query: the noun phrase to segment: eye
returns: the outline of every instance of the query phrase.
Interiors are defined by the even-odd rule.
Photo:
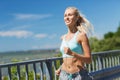
[[[72,14],[68,14],[68,16],[72,16]]]
[[[68,15],[64,14],[64,18],[65,17]]]
[[[67,13],[69,14],[64,14],[64,17],[71,16],[75,15],[71,13]]]

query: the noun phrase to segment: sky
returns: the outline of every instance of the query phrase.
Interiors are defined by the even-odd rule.
[[[60,37],[67,32],[67,28],[63,20],[64,14],[65,9],[70,6],[73,6],[79,9],[80,12],[85,15],[88,20],[93,24],[94,28],[94,35],[98,37],[99,38],[103,37],[104,34],[111,31],[111,32],[115,32],[117,29],[120,23],[120,0],[0,0],[0,52],[13,51],[20,51],[31,50],[46,49],[50,49],[59,48],[61,42]]]

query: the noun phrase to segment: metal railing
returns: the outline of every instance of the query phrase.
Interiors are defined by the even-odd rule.
[[[118,80],[119,77],[120,79],[120,75],[118,75],[120,72],[120,50],[114,50],[112,51],[108,51],[95,53],[91,56],[93,56],[93,60],[91,64],[88,65],[88,69],[90,73],[94,78],[96,80],[116,80],[117,77],[117,80]]]
[[[62,58],[60,57],[57,57],[53,58],[44,59],[34,60],[26,61],[14,63],[2,64],[0,64],[0,80],[58,80],[58,78],[55,74],[55,70],[62,64]],[[110,51],[95,53],[92,54],[92,62],[91,64],[87,64],[85,65],[87,68],[89,72],[94,78],[96,80],[103,80],[103,79],[112,77],[115,73],[116,74],[120,73],[120,50],[113,50],[115,51]],[[119,76],[120,78],[120,75]]]

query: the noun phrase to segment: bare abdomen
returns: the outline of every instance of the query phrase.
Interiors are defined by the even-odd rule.
[[[83,64],[79,59],[75,58],[64,58],[63,61],[62,70],[63,70],[69,73],[74,73],[79,71],[84,67]]]

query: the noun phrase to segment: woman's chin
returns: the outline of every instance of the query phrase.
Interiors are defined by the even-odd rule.
[[[67,26],[70,26],[72,24],[70,23],[66,23]]]

